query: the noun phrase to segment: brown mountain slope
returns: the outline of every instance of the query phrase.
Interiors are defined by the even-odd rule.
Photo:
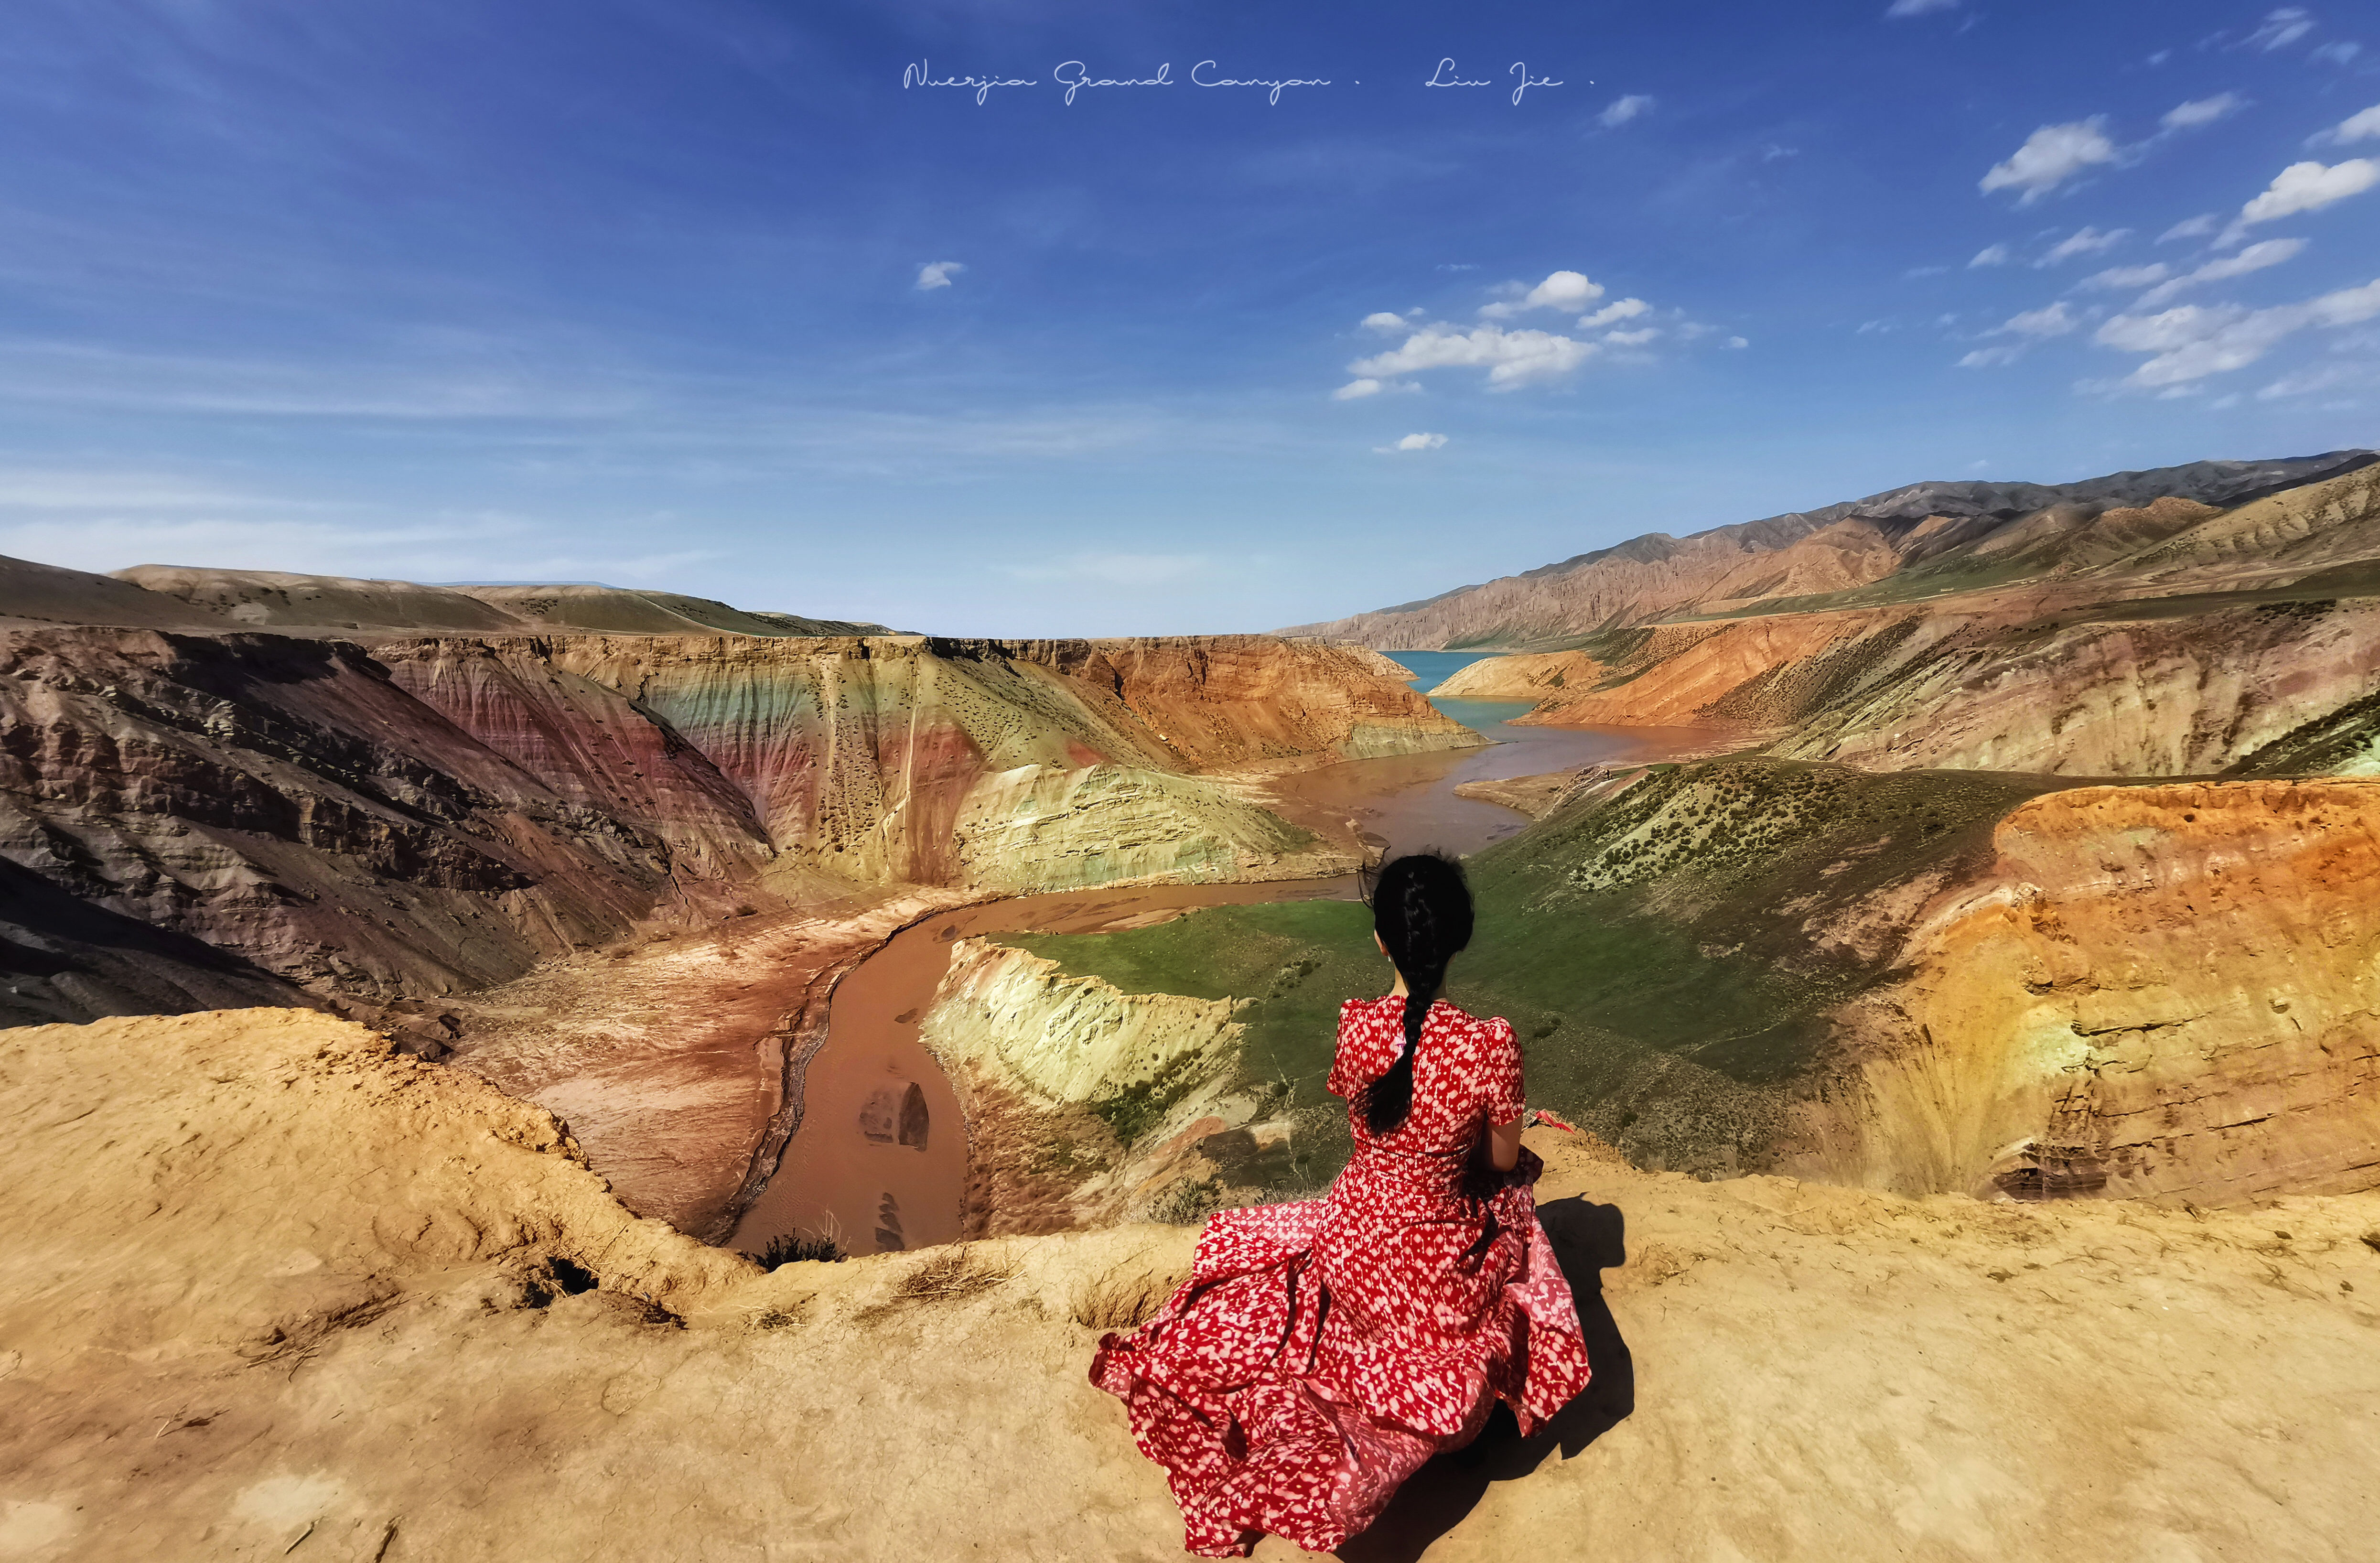
[[[622,1208],[551,1117],[455,1071],[389,1057],[366,1033],[313,1016],[251,1012],[0,1032],[0,1449],[6,1547],[16,1559],[229,1557],[529,1563],[602,1557],[1178,1558],[1181,1530],[1160,1472],[1135,1451],[1122,1410],[1085,1381],[1089,1351],[1186,1270],[1192,1232],[1146,1226],[761,1271]],[[1617,1538],[1620,1556],[1837,1563],[1871,1558],[2356,1558],[2380,1523],[2369,1410],[2380,1394],[2380,1261],[2360,1235],[2380,1230],[2380,1196],[2296,1197],[2240,1213],[1902,1198],[1763,1177],[1718,1183],[1633,1171],[1538,1129],[1543,1218],[1580,1303],[1597,1382],[1536,1441],[1502,1436],[1422,1472],[1348,1558],[1470,1560],[1564,1552],[1564,1538]]]
[[[1489,659],[1463,669],[1437,692],[1463,698],[1532,701],[1528,722],[1586,726],[1732,723],[1783,755],[1884,768],[1950,766],[2096,775],[2324,772],[2362,774],[2380,763],[2380,465],[2221,512],[2188,514],[2176,503],[2150,542],[2118,560],[1996,587],[1925,594],[1923,601],[1730,615],[1605,633],[1573,649]],[[2085,526],[2058,534],[2066,544],[2092,535]]]
[[[288,634],[329,634],[363,638],[425,634],[610,633],[680,636],[710,633],[758,636],[882,634],[885,626],[746,612],[711,600],[585,584],[442,587],[402,581],[147,564],[115,572],[112,577],[200,611],[181,616]],[[6,604],[5,581],[0,581],[0,604]]]
[[[1533,648],[1681,614],[1786,610],[1849,593],[1901,598],[2075,569],[2154,544],[2210,513],[2367,466],[2379,457],[2367,450],[2264,462],[2207,462],[2060,484],[1923,483],[1861,500],[1698,533],[1681,539],[1654,532],[1611,548],[1417,602],[1281,632],[1394,648]]]

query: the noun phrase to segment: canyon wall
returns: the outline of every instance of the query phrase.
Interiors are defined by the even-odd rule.
[[[2371,697],[2380,683],[2380,599],[2228,601],[2183,612],[2173,602],[2043,612],[1989,607],[1812,613],[1651,628],[1604,638],[1603,660],[1588,650],[1512,656],[1468,665],[1438,691],[1463,699],[1533,699],[1527,722],[1572,726],[1727,725],[1781,757],[1839,760],[1872,769],[1961,768],[2086,776],[2205,775],[2302,769],[2357,774],[2380,763]]]
[[[0,632],[0,854],[33,898],[62,897],[194,943],[155,965],[163,982],[132,982],[100,934],[13,956],[0,1019],[76,1019],[165,1001],[166,990],[252,1000],[291,990],[382,1002],[423,1000],[509,980],[554,957],[613,941],[642,921],[702,923],[745,903],[784,904],[911,883],[1015,891],[1154,876],[1253,877],[1329,871],[1339,860],[1217,776],[1477,742],[1364,652],[1248,638],[999,644],[894,638],[593,636],[383,639],[370,649],[322,637],[30,625]],[[67,586],[102,597],[121,584],[93,576]],[[206,947],[231,963],[207,976]]]
[[[2043,795],[2011,811],[1994,831],[1995,862],[1936,897],[1906,934],[1907,974],[1837,1014],[1838,1037],[1781,1147],[1780,1167],[1870,1187],[2038,1197],[2101,1193],[2215,1206],[2291,1193],[2380,1188],[2380,909],[2369,889],[2380,877],[2380,782],[2250,782],[2075,789]]]

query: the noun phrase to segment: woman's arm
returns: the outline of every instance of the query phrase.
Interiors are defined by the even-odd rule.
[[[1508,1123],[1491,1125],[1490,1139],[1490,1155],[1493,1167],[1500,1172],[1510,1172],[1517,1166],[1523,1130],[1527,1115],[1524,1114]]]

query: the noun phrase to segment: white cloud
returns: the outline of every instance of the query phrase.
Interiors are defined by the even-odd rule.
[[[1740,335],[1730,336],[1724,346],[1728,349],[1746,349],[1750,345],[1747,338]]]
[[[1415,432],[1405,435],[1390,446],[1374,447],[1376,454],[1390,454],[1429,451],[1441,448],[1448,443],[1448,437],[1440,433],[1429,432]]]
[[[2185,219],[2174,224],[2158,236],[2156,242],[2161,244],[2179,239],[2204,236],[2215,233],[2219,222],[2217,214],[2209,212]]]
[[[2373,382],[2371,366],[2351,364],[2332,364],[2313,367],[2283,377],[2259,389],[2255,394],[2256,400],[2265,401],[2307,394],[2345,386],[2361,387]]]
[[[1395,313],[1387,311],[1378,311],[1365,317],[1360,323],[1362,328],[1385,332],[1391,332],[1402,329],[1406,326],[1406,319]]]
[[[2043,309],[2021,313],[2010,318],[1996,330],[2038,339],[2044,339],[2070,333],[2082,322],[2070,313],[2062,299]]]
[[[2088,120],[2040,127],[2010,159],[1991,168],[1978,184],[1984,194],[2005,188],[2020,189],[2019,206],[2030,204],[2091,167],[2117,162],[2119,151],[2102,131],[2103,116]]]
[[[2123,289],[2144,286],[2164,281],[2169,274],[2169,269],[2163,261],[2147,264],[2107,269],[2083,279],[2077,286],[2102,289]]]
[[[952,275],[966,269],[965,263],[954,261],[939,261],[920,265],[915,285],[917,291],[931,291],[952,286]]]
[[[2345,66],[2350,63],[2361,52],[2361,43],[2351,41],[2337,41],[2318,47],[2310,55],[2312,59]]]
[[[2349,117],[2331,128],[2310,139],[2315,144],[2345,145],[2366,139],[2380,139],[2380,104],[2376,104]]]
[[[1598,123],[1608,128],[1616,127],[1631,121],[1650,110],[1655,104],[1655,99],[1649,95],[1629,94],[1615,100],[1597,116]]]
[[[1914,17],[1954,8],[1958,4],[1958,0],[1894,0],[1884,15],[1888,19]]]
[[[2327,166],[2311,160],[2290,164],[2274,178],[2267,189],[2246,202],[2219,242],[2234,242],[2248,226],[2306,212],[2320,210],[2380,184],[2380,162],[2358,157]]]
[[[1632,297],[1614,301],[1591,314],[1580,317],[1576,323],[1579,330],[1593,330],[1647,313],[1652,308],[1645,300]]]
[[[2306,328],[2344,326],[2380,317],[2380,278],[2357,287],[2343,289],[2301,303],[2248,311],[2236,306],[2184,306],[2152,316],[2118,315],[2102,324],[2095,339],[2121,351],[2154,354],[2121,382],[2138,389],[2162,390],[2235,370],[2255,361],[2283,338]]]
[[[2073,256],[2100,253],[2113,248],[2130,236],[2131,229],[2120,228],[2105,233],[2086,225],[2058,244],[2034,263],[2037,269],[2054,266]]]
[[[1332,393],[1332,399],[1345,401],[1364,398],[1380,394],[1389,387],[1377,378],[1359,378],[1339,388]]]
[[[1483,307],[1479,311],[1483,318],[1501,319],[1540,309],[1578,309],[1602,297],[1607,289],[1576,271],[1561,270],[1550,273],[1543,282],[1524,290],[1520,283],[1502,284],[1500,290],[1512,297]]]
[[[1441,368],[1488,368],[1490,387],[1507,389],[1571,373],[1598,350],[1596,345],[1537,330],[1506,331],[1495,325],[1479,325],[1465,332],[1451,326],[1434,324],[1418,329],[1401,347],[1349,365],[1351,374],[1380,379]]]
[[[2270,53],[2294,42],[2313,30],[2314,23],[2309,12],[2301,7],[2289,6],[2275,9],[2267,15],[2264,24],[2248,37],[2246,43]]]
[[[1653,340],[1661,334],[1658,328],[1647,327],[1628,331],[1614,331],[1607,333],[1602,339],[1605,343],[1621,346],[1640,346]]]
[[[2164,115],[2159,122],[2167,131],[2177,131],[2216,123],[2246,106],[2246,101],[2236,92],[2227,91],[2212,97],[2184,102]]]
[[[2022,356],[2022,346],[2005,345],[1974,349],[1958,360],[1956,367],[1972,368],[2001,367],[2012,362]]]
[[[1967,263],[1969,269],[2009,264],[2013,257],[2010,248],[2006,243],[1996,243],[1980,251]]]
[[[2289,237],[2263,241],[2247,247],[2234,255],[2210,261],[2191,273],[2165,281],[2134,302],[2132,309],[2153,309],[2162,305],[2189,288],[2203,283],[2225,280],[2283,263],[2298,255],[2308,243],[2303,238]]]

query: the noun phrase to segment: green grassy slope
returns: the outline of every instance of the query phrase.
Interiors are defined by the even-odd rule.
[[[1655,769],[1615,797],[1580,799],[1467,863],[1478,906],[1478,933],[1451,972],[1448,997],[1474,1012],[1510,1017],[1523,1040],[1533,1101],[1569,1113],[1646,1165],[1717,1173],[1758,1165],[1784,1103],[1825,1042],[1825,1012],[1892,975],[1903,933],[1933,886],[1987,866],[1992,825],[2028,796],[2069,783],[2056,779],[1944,771],[1874,774],[1815,763],[1737,757]],[[1371,943],[1367,911],[1351,903],[1310,903],[1208,909],[1154,927],[1111,935],[1028,937],[1012,942],[1127,989],[1246,999],[1243,1076],[1297,1119],[1306,1178],[1328,1176],[1347,1154],[1336,1104],[1322,1094],[1341,999],[1385,992],[1390,975]]]

